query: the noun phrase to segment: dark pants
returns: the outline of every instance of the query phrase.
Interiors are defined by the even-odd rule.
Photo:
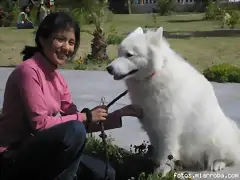
[[[13,156],[2,158],[2,166],[0,176],[0,180],[17,180],[21,179],[28,180],[73,180],[75,176],[79,166],[82,154],[86,140],[86,132],[85,127],[80,121],[71,121],[61,124],[57,125],[46,130],[41,131],[37,133],[26,142],[21,145],[17,149]]]
[[[18,23],[17,26],[18,29],[33,29],[34,27],[33,23],[31,22],[26,22],[22,23]]]

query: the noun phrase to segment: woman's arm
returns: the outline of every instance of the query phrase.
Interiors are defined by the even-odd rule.
[[[61,97],[61,108],[60,113],[62,116],[71,115],[76,113],[79,112],[76,105],[74,104],[72,100],[72,96],[68,86],[66,82],[65,83],[64,81],[65,85],[62,96]]]
[[[60,117],[56,117],[50,116],[48,115],[48,111],[45,102],[45,98],[42,92],[37,73],[33,68],[27,66],[23,66],[18,69],[16,76],[18,77],[18,86],[20,91],[20,95],[21,95],[28,118],[31,122],[33,127],[37,130],[45,129],[53,126],[57,124],[73,120],[77,120],[82,121],[86,120],[86,116],[82,113],[76,112],[73,114]]]
[[[137,105],[131,104],[130,105],[124,106],[124,107],[117,110],[111,113],[109,113],[109,119],[119,117],[130,116],[140,118],[143,116],[143,111],[141,107]]]

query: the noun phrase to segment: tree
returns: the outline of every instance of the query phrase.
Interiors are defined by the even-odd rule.
[[[131,14],[132,14],[131,7],[131,0],[127,0],[128,6],[128,13]]]
[[[109,11],[108,10],[108,2],[105,0],[78,0],[80,1],[80,5],[86,12],[90,17],[95,27],[95,29],[93,32],[93,33],[88,31],[92,36],[93,34],[93,38],[91,46],[91,55],[93,59],[98,60],[106,60],[108,59],[107,52],[107,44],[104,31],[103,26],[106,21],[107,16]]]

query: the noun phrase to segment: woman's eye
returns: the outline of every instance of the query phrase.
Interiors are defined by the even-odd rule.
[[[55,39],[60,42],[63,42],[64,40],[65,39],[61,38],[56,37]]]
[[[126,57],[132,57],[133,55],[134,54],[128,53],[126,53]]]
[[[69,42],[70,47],[71,46],[74,46],[75,44],[75,42]]]

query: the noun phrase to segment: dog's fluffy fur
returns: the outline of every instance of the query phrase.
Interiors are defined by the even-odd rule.
[[[142,28],[139,27],[131,33],[121,42],[118,57],[106,67],[110,74],[113,75],[115,80],[119,80],[124,79],[126,83],[132,103],[140,105],[144,111],[144,117],[140,119],[141,124],[148,135],[151,143],[155,149],[154,159],[161,163],[157,171],[166,174],[171,169],[166,164],[167,156],[171,154],[174,158],[179,160],[188,166],[198,163],[203,166],[206,158],[208,163],[207,169],[217,171],[222,169],[230,162],[239,163],[240,159],[240,132],[235,122],[225,115],[219,105],[211,83],[200,73],[188,63],[171,48],[166,40],[163,36],[163,29],[161,26],[156,32],[148,31],[144,33]]]

